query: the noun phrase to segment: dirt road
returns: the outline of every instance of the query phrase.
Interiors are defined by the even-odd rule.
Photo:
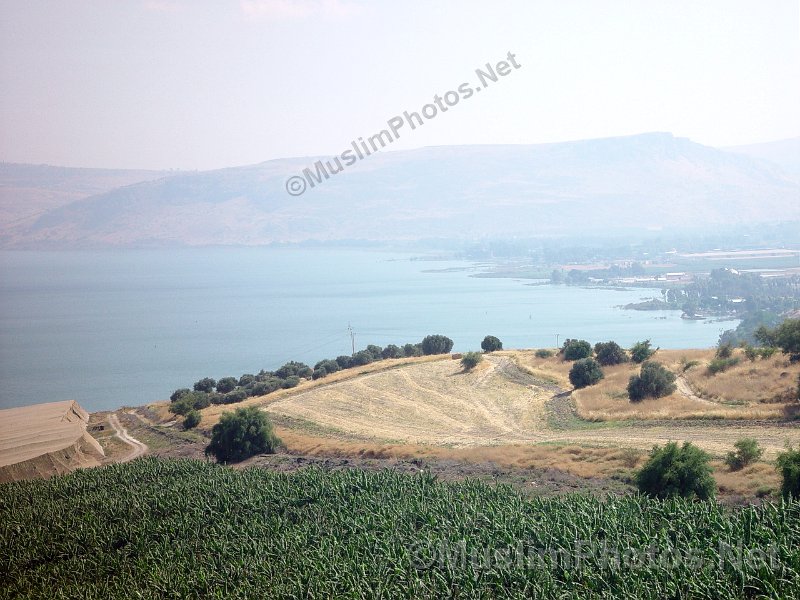
[[[131,452],[126,456],[116,462],[127,462],[135,459],[145,454],[148,449],[147,445],[129,435],[127,431],[121,424],[116,414],[112,413],[108,418],[109,423],[115,431],[117,437],[126,444],[131,447]]]

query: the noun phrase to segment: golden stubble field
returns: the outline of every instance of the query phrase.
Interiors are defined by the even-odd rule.
[[[721,458],[741,437],[755,437],[771,459],[788,444],[800,444],[800,431],[796,425],[778,421],[785,405],[746,401],[735,405],[697,396],[687,380],[682,380],[681,388],[670,397],[634,404],[621,396],[629,377],[638,367],[629,364],[610,368],[603,383],[569,395],[567,375],[570,365],[557,357],[537,359],[532,351],[505,351],[486,356],[484,362],[472,373],[463,373],[458,361],[447,358],[394,365],[355,376],[342,375],[337,381],[323,381],[307,389],[300,389],[276,398],[265,397],[260,401],[285,433],[297,444],[312,437],[318,447],[391,446],[397,453],[402,445],[436,447],[455,450],[495,448],[486,454],[496,455],[499,446],[507,446],[510,453],[529,445],[573,445],[614,449],[629,448],[645,450],[668,441],[690,441]],[[660,351],[655,358],[677,371],[682,361],[698,360],[701,364],[692,369],[704,370],[703,362],[713,357],[710,351]],[[765,361],[764,370],[774,368]]]

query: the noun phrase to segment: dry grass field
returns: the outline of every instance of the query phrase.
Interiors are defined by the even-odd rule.
[[[734,495],[753,496],[778,487],[778,478],[771,460],[789,444],[800,445],[799,421],[786,418],[793,403],[774,402],[776,394],[788,394],[800,368],[781,357],[742,363],[725,372],[710,376],[707,369],[713,350],[659,351],[653,358],[680,375],[676,392],[668,397],[631,403],[626,394],[627,379],[640,368],[632,363],[603,369],[606,377],[597,385],[573,391],[568,379],[571,364],[557,356],[538,358],[532,350],[492,352],[470,373],[448,355],[383,361],[339,372],[331,376],[236,404],[204,408],[199,430],[207,433],[222,413],[243,405],[259,405],[269,412],[286,449],[294,455],[336,459],[347,465],[348,460],[431,460],[488,465],[518,469],[550,469],[582,478],[628,481],[654,445],[674,441],[690,441],[712,454],[719,488]],[[721,460],[742,437],[754,437],[765,450],[763,461],[738,472],[730,472]],[[175,422],[163,404],[148,407],[154,424]],[[692,360],[696,366],[683,369]]]
[[[638,403],[630,403],[625,389],[630,377],[639,371],[640,365],[630,363],[604,368],[605,377],[599,384],[574,392],[577,411],[581,418],[592,421],[611,421],[623,419],[652,420],[675,419],[731,419],[758,420],[783,418],[786,410],[786,402],[775,402],[776,397],[787,399],[795,392],[800,365],[789,366],[785,356],[750,362],[737,349],[736,356],[742,355],[740,364],[724,372],[713,375],[708,373],[707,365],[715,357],[712,350],[659,350],[651,359],[663,364],[678,375],[677,391],[668,397],[644,400]],[[683,366],[693,361],[699,363],[683,372]],[[569,363],[563,363],[563,368],[568,368]]]
[[[375,369],[363,375],[343,378],[278,396],[267,396],[260,400],[279,426],[289,446],[293,440],[307,451],[329,451],[343,455],[369,445],[373,452],[399,452],[402,447],[435,447],[464,452],[471,448],[484,455],[492,448],[491,455],[518,454],[517,445],[570,444],[582,447],[647,449],[670,440],[691,441],[720,458],[742,437],[755,437],[766,450],[766,456],[773,456],[789,443],[800,443],[800,431],[795,425],[777,420],[783,413],[783,405],[754,403],[730,406],[695,396],[686,385],[670,397],[633,404],[623,395],[628,378],[638,367],[623,365],[607,369],[607,377],[601,384],[574,392],[570,399],[567,375],[570,365],[557,357],[539,359],[530,351],[508,351],[490,354],[474,372],[465,374],[455,360],[417,361],[391,368]],[[658,357],[671,368],[679,371],[681,361],[710,359],[710,351],[659,352]],[[315,449],[301,441],[311,438]]]

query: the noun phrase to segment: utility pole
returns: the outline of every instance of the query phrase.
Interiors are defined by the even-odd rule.
[[[559,335],[561,334],[556,334],[556,348],[560,347],[559,346]]]
[[[354,336],[354,332],[353,331],[350,323],[348,321],[348,329],[351,339],[352,352],[351,356],[354,356],[355,352]]]

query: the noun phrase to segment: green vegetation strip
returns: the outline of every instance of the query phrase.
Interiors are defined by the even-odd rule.
[[[637,497],[611,497],[603,500],[581,495],[527,499],[511,488],[475,482],[442,483],[426,473],[412,476],[391,472],[305,470],[286,475],[255,468],[239,471],[201,461],[142,459],[126,464],[77,472],[62,478],[0,485],[0,597],[163,598],[498,597],[570,597],[704,598],[797,597],[800,578],[800,502],[794,501],[732,510],[712,502],[660,501]]]

